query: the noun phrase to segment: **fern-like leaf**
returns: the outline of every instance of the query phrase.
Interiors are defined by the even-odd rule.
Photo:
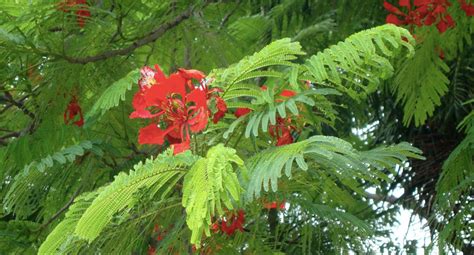
[[[188,152],[173,156],[170,150],[153,160],[147,160],[144,164],[139,162],[129,174],[121,173],[115,177],[115,180],[103,190],[87,209],[77,224],[75,231],[76,235],[90,242],[97,238],[101,232],[107,225],[115,214],[125,208],[133,207],[135,201],[133,196],[138,190],[146,188],[152,188],[155,190],[182,177],[185,171],[196,159]]]
[[[407,30],[393,25],[384,25],[359,32],[349,37],[344,41],[330,47],[322,52],[320,52],[310,58],[305,65],[309,73],[317,83],[333,85],[353,98],[357,100],[374,91],[381,80],[389,79],[394,74],[394,69],[390,61],[401,50],[400,46],[404,46],[408,51],[410,57],[414,51],[413,45],[415,44],[413,37]]]
[[[403,121],[405,125],[409,125],[413,120],[416,126],[422,125],[434,112],[435,108],[441,104],[441,98],[448,90],[448,85],[450,82],[446,75],[449,71],[449,67],[439,56],[436,50],[437,44],[436,40],[432,36],[427,38],[416,51],[415,57],[405,60],[394,81],[392,89],[396,96],[397,102],[402,104],[404,112]]]
[[[251,56],[246,57],[237,63],[223,70],[221,69],[215,70],[209,75],[215,78],[214,85],[222,87],[226,90],[232,88],[234,84],[253,78],[260,77],[274,77],[279,76],[279,73],[270,71],[262,71],[261,69],[270,67],[271,66],[291,66],[295,65],[290,61],[297,58],[298,55],[302,55],[304,54],[299,43],[297,42],[291,42],[290,38],[285,38],[273,42],[265,47],[260,51]]]
[[[296,160],[297,167],[305,171],[309,169],[308,164],[305,159],[309,159],[322,169],[329,171],[335,171],[355,176],[370,181],[375,182],[381,178],[386,179],[380,171],[370,171],[368,167],[370,163],[375,168],[382,168],[398,164],[410,157],[419,158],[420,151],[404,143],[400,145],[390,147],[380,148],[362,153],[357,151],[347,142],[336,137],[318,136],[313,136],[303,141],[283,146],[270,148],[255,155],[249,159],[246,165],[250,175],[247,190],[246,198],[250,201],[255,197],[259,198],[263,185],[263,190],[270,191],[270,185],[273,192],[277,191],[278,178],[282,177],[282,171],[284,167],[284,173],[288,178],[292,177],[293,164]],[[388,163],[380,163],[384,161]]]
[[[191,169],[184,179],[182,204],[186,209],[187,217],[186,221],[188,226],[192,231],[191,242],[199,247],[203,232],[210,236],[209,226],[212,224],[212,216],[217,215],[224,215],[224,210],[223,205],[228,209],[233,209],[233,205],[232,201],[240,201],[241,188],[236,174],[233,169],[232,162],[242,167],[243,161],[236,154],[235,149],[224,147],[221,143],[209,149],[206,158],[199,159]]]
[[[120,101],[125,100],[125,95],[127,91],[131,89],[133,84],[137,82],[140,76],[139,70],[137,69],[130,72],[124,77],[118,80],[105,90],[102,94],[97,100],[90,111],[87,113],[86,118],[88,119],[95,115],[99,114],[103,114],[110,109],[119,105]]]
[[[38,254],[58,254],[61,247],[68,239],[72,237],[77,224],[79,220],[83,214],[93,201],[103,189],[103,188],[97,191],[83,194],[75,199],[74,203],[71,206],[66,214],[64,219],[58,224],[41,245],[38,251]]]
[[[22,171],[15,177],[12,185],[9,189],[4,199],[4,209],[8,212],[15,213],[17,218],[24,218],[34,213],[38,206],[38,198],[35,194],[43,194],[47,184],[48,176],[52,174],[46,171],[56,165],[62,165],[74,162],[76,158],[83,155],[87,151],[91,151],[100,156],[103,154],[102,150],[97,146],[98,142],[84,141],[78,144],[73,145],[51,155],[49,155],[38,161],[34,161],[24,167]]]

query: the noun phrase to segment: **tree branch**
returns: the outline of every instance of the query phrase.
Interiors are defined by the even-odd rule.
[[[155,41],[163,35],[169,30],[175,27],[185,20],[189,18],[192,14],[195,6],[191,6],[186,10],[175,18],[174,20],[164,23],[144,37],[137,40],[127,47],[121,49],[113,50],[101,53],[97,55],[78,58],[71,57],[67,56],[59,56],[71,63],[82,64],[86,64],[91,62],[95,62],[107,59],[113,57],[122,55],[126,55],[132,52],[136,49],[142,46]]]
[[[14,100],[13,96],[7,91],[5,91],[4,94],[4,98],[13,105],[17,107],[21,110],[27,115],[31,118],[34,119],[35,119],[35,115],[30,111],[27,109],[23,103],[23,100],[18,101]]]
[[[50,224],[56,219],[66,210],[71,206],[74,201],[75,198],[79,195],[81,190],[82,190],[82,187],[79,187],[74,193],[69,201],[58,211],[51,217],[48,221],[41,225],[38,231],[40,231],[46,227]]]
[[[394,204],[400,199],[394,196],[383,196],[378,194],[368,193],[370,192],[365,192],[365,196],[370,199],[374,200],[374,202],[378,202],[383,201],[387,202],[391,204]]]

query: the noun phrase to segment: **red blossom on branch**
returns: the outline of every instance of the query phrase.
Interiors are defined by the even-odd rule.
[[[65,124],[69,124],[72,120],[72,124],[73,124],[79,127],[82,127],[84,123],[84,120],[81,107],[80,106],[76,97],[77,96],[73,96],[68,105],[64,113],[64,120]],[[79,114],[79,120],[77,120],[76,116],[78,116]]]

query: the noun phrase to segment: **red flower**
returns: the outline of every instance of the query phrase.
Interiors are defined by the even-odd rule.
[[[220,97],[216,97],[215,99],[216,101],[216,105],[217,111],[213,116],[213,123],[215,124],[221,119],[225,116],[225,114],[227,111],[227,106],[224,100]]]
[[[215,233],[217,233],[219,230],[219,224],[216,222],[211,225],[211,230]]]
[[[191,90],[194,89],[194,86],[191,81],[193,79],[201,81],[202,80],[206,77],[205,76],[201,71],[192,69],[188,70],[181,68],[179,68],[178,71],[181,75],[181,76],[187,80],[188,80],[187,85]]]
[[[154,65],[156,70],[146,67],[142,68],[139,83],[140,89],[134,97],[132,104],[135,110],[130,116],[130,118],[143,118],[152,119],[153,122],[139,131],[139,144],[163,144],[165,139],[172,145],[175,155],[190,148],[190,136],[191,132],[195,133],[201,131],[206,127],[208,120],[207,98],[206,91],[199,89],[189,88],[190,79],[197,76],[188,76],[185,69],[166,77],[158,66]]]
[[[247,108],[237,108],[237,109],[234,114],[237,118],[242,117],[240,116],[244,116],[251,112],[251,109]]]
[[[76,8],[78,9],[75,12],[77,23],[82,29],[85,26],[86,18],[91,16],[91,14],[87,6],[87,0],[65,0],[65,1],[59,3],[59,10],[63,11],[64,12],[70,12],[71,9]]]
[[[243,226],[245,222],[245,217],[244,212],[243,210],[239,210],[237,215],[235,214],[231,214],[231,216],[227,219],[223,219],[221,223],[221,230],[229,236],[234,234],[236,230],[238,230],[242,232],[244,231]],[[230,225],[227,224],[230,223]]]
[[[452,4],[447,0],[432,0],[424,7],[429,10],[426,16],[424,24],[428,26],[437,23],[436,26],[440,33],[444,33],[447,29],[456,26],[454,21],[447,11],[447,8]]]
[[[474,16],[474,4],[470,3],[466,3],[468,2],[465,0],[459,0],[459,1],[461,5],[461,9],[465,12],[468,17]]]
[[[199,89],[200,89],[204,90],[207,96],[208,103],[209,102],[214,102],[215,110],[214,108],[214,113],[212,112],[210,108],[208,114],[213,116],[213,123],[216,124],[219,120],[223,118],[228,109],[227,110],[227,105],[224,100],[220,97],[218,93],[220,93],[223,91],[219,88],[215,88],[209,89],[207,85],[210,81],[211,80],[205,80],[200,84]],[[192,70],[190,71],[194,71],[196,70]]]
[[[411,5],[410,0],[399,0],[399,6],[408,8],[408,13],[404,13],[398,8],[394,6],[386,1],[384,1],[384,7],[387,11],[391,12],[386,19],[386,23],[394,24],[399,26],[402,25],[415,25],[420,26],[422,25],[423,13],[418,9],[412,9]],[[415,0],[415,6],[419,7],[423,5],[426,0]]]
[[[79,105],[76,96],[73,96],[66,109],[64,113],[64,120],[65,124],[69,124],[70,121],[73,121],[73,124],[79,126],[77,127],[82,127],[84,123],[84,120],[81,107]],[[78,114],[79,116],[79,120],[74,121],[74,120]]]
[[[391,13],[386,17],[386,22],[397,25],[413,25],[420,26],[424,25],[429,26],[436,23],[436,26],[440,33],[445,32],[448,28],[456,26],[454,21],[447,11],[447,8],[452,4],[447,0],[414,0],[414,5],[412,6],[409,0],[399,0],[399,5],[408,9],[408,13],[406,14],[396,7],[385,1],[384,2],[384,7]],[[417,8],[415,10],[411,7]]]
[[[288,117],[286,118],[277,117],[276,121],[278,122],[274,125],[270,125],[269,128],[269,132],[270,136],[277,139],[277,141],[276,146],[280,146],[290,144],[294,142],[293,137],[291,133],[292,131],[296,131],[296,127],[292,125],[291,124],[291,118]]]

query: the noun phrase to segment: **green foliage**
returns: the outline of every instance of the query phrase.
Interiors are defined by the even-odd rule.
[[[22,171],[15,177],[3,201],[4,210],[15,214],[18,219],[23,219],[35,213],[44,195],[44,191],[49,190],[51,181],[49,179],[53,176],[59,175],[58,171],[64,170],[62,169],[56,169],[58,165],[72,164],[77,158],[83,156],[90,151],[99,156],[103,155],[102,150],[98,146],[99,142],[89,141],[82,141],[82,142],[64,149],[37,161],[34,161],[24,167]]]
[[[413,119],[417,127],[424,123],[434,113],[435,107],[441,105],[441,98],[448,90],[449,79],[445,75],[450,70],[445,62],[439,57],[439,53],[435,49],[436,43],[434,35],[425,39],[425,40],[417,50],[414,58],[406,59],[394,80],[392,89],[396,95],[397,101],[403,105],[404,114],[403,119],[405,125],[409,125]]]
[[[439,221],[439,224],[443,224],[442,229],[438,236],[439,245],[443,248],[448,243],[454,244],[458,248],[462,248],[464,240],[472,240],[474,235],[466,221],[472,214],[474,207],[470,197],[470,193],[474,184],[474,111],[472,111],[463,121],[459,127],[466,127],[465,131],[466,136],[462,141],[452,152],[443,164],[442,172],[436,186],[437,196],[435,205],[439,214],[434,216],[431,220]]]
[[[357,151],[348,143],[340,139],[334,137],[318,136],[313,136],[303,141],[279,147],[270,148],[258,153],[248,160],[246,165],[250,174],[248,184],[246,198],[251,201],[255,197],[259,197],[263,186],[263,190],[270,191],[270,185],[273,192],[277,191],[278,180],[282,175],[282,171],[284,167],[284,173],[288,178],[292,178],[293,162],[296,161],[297,166],[302,170],[306,171],[310,168],[304,158],[308,158],[316,164],[316,168],[331,172],[335,172],[347,176],[354,176],[370,182],[376,182],[381,179],[389,180],[381,171],[386,167],[394,168],[395,164],[399,164],[408,159],[407,156],[419,158],[420,151],[407,144],[402,144],[385,148],[380,148],[362,153]],[[375,169],[366,168],[370,162]],[[311,169],[312,172],[317,169]]]
[[[66,12],[59,7],[61,0],[5,0],[0,3],[0,254],[144,254],[153,247],[157,254],[189,254],[193,242],[202,249],[197,253],[240,254],[319,254],[374,253],[370,246],[388,235],[383,229],[392,224],[400,205],[413,207],[419,199],[426,204],[411,209],[430,220],[429,231],[437,237],[441,247],[465,248],[465,239],[472,239],[472,227],[466,224],[472,210],[472,163],[474,115],[471,107],[461,103],[472,97],[472,38],[474,19],[468,17],[455,0],[447,10],[457,24],[440,35],[435,26],[409,27],[410,31],[391,25],[384,25],[386,14],[380,1],[319,0],[239,1],[89,1],[81,7],[90,11],[83,28],[78,22],[78,5]],[[222,96],[229,110],[224,118],[190,137],[192,151],[174,156],[166,148],[169,142],[159,146],[137,144],[138,129],[156,120],[131,120],[127,117],[131,111],[131,90],[139,78],[139,67],[159,64],[167,74],[180,68],[197,69],[209,74],[206,84],[223,90],[210,96]],[[422,200],[420,188],[407,188],[419,176],[418,161],[405,162],[410,159],[421,159],[420,152],[405,141],[421,146],[418,138],[432,132],[446,133],[457,147],[445,163],[435,192],[430,192],[430,200]],[[230,236],[220,233],[210,233],[209,226],[226,211],[238,208],[245,211],[245,232]],[[291,119],[293,144],[274,148],[276,138],[268,132],[279,117]],[[82,112],[87,113],[84,127],[64,124],[63,115],[72,97],[76,97]],[[437,170],[449,150],[435,145],[431,146],[444,155],[427,163]],[[450,131],[468,114],[461,126],[466,132],[465,140]],[[264,209],[265,203],[285,201],[285,210]],[[253,110],[248,115],[235,119],[232,114],[241,106]],[[390,191],[401,185],[406,192],[402,197],[391,200]],[[397,201],[388,208],[377,204],[376,198]],[[422,188],[432,187],[438,175],[432,174]],[[283,97],[280,92],[291,89],[296,96]],[[379,136],[375,129],[382,129],[389,135]],[[427,158],[431,156],[430,147],[425,146]],[[392,97],[405,108],[399,110]],[[440,50],[444,51],[445,59],[438,58]],[[368,190],[377,190],[370,196]]]
[[[250,107],[255,110],[253,112],[235,120],[223,134],[224,138],[227,138],[244,120],[248,120],[245,130],[245,137],[250,137],[250,135],[257,136],[260,128],[265,133],[268,131],[269,125],[276,125],[277,114],[282,118],[288,117],[287,108],[294,117],[300,114],[297,103],[304,104],[308,106],[315,106],[316,102],[310,97],[315,97],[321,101],[323,101],[325,95],[340,95],[335,89],[314,89],[302,92],[280,103],[275,103],[274,97],[277,96],[268,90],[260,90],[259,95],[255,97]],[[327,111],[332,108],[326,106],[318,105],[320,109]]]
[[[187,216],[186,220],[188,225],[192,232],[191,243],[195,244],[199,249],[203,232],[210,237],[210,232],[209,227],[212,223],[212,217],[219,216],[224,214],[224,209],[233,210],[234,204],[240,200],[242,189],[233,168],[232,162],[239,166],[243,166],[243,160],[237,156],[235,150],[219,144],[209,149],[206,158],[202,158],[197,161],[186,175],[183,184],[183,193],[182,204],[186,209]]]
[[[355,99],[361,99],[366,95],[375,91],[382,80],[386,80],[392,76],[394,72],[394,68],[390,60],[399,55],[402,46],[408,50],[408,57],[413,56],[413,50],[414,39],[408,31],[402,28],[392,25],[385,25],[362,31],[352,35],[345,40],[320,52],[308,59],[305,65],[314,82],[329,86],[334,86]]]
[[[273,42],[251,56],[243,58],[241,61],[223,70],[221,69],[215,70],[209,75],[215,78],[215,85],[223,87],[226,91],[233,87],[233,85],[247,80],[259,77],[282,77],[279,72],[268,70],[261,70],[274,66],[291,66],[295,65],[291,61],[296,59],[298,55],[302,55],[304,54],[299,43],[297,42],[291,42],[291,39],[285,38]]]
[[[103,188],[97,191],[88,193],[84,193],[80,196],[76,198],[66,214],[64,219],[51,231],[45,240],[41,245],[38,250],[38,254],[62,254],[61,249],[65,247],[67,242],[74,238],[74,231],[78,222],[84,213],[98,195],[103,189]]]
[[[87,119],[97,114],[103,114],[112,108],[118,106],[121,101],[125,100],[125,96],[126,92],[132,88],[132,85],[136,83],[140,76],[140,73],[138,69],[135,69],[127,74],[126,76],[118,80],[108,87],[97,100],[90,111],[87,113],[86,118]]]
[[[302,208],[308,212],[317,215],[322,218],[332,220],[346,224],[350,225],[352,227],[357,229],[362,234],[371,234],[375,231],[366,222],[352,214],[344,211],[335,209],[329,206],[318,204],[313,204],[301,202]]]
[[[34,254],[34,249],[30,245],[37,237],[37,230],[40,226],[36,223],[28,221],[13,220],[8,222],[0,221],[0,251],[4,254]]]
[[[197,159],[189,153],[184,153],[177,156],[170,156],[171,151],[169,149],[167,152],[152,160],[147,160],[144,164],[140,163],[134,166],[134,170],[130,170],[129,174],[121,173],[115,177],[115,180],[103,190],[86,210],[77,223],[74,233],[78,236],[90,242],[97,238],[102,231],[107,225],[115,214],[120,212],[123,208],[131,208],[138,202],[133,195],[141,189],[150,189],[156,192],[160,189],[165,189],[161,195],[162,200],[172,190],[173,186],[172,184],[177,182],[183,175],[185,170]],[[155,193],[150,191],[150,198]]]

